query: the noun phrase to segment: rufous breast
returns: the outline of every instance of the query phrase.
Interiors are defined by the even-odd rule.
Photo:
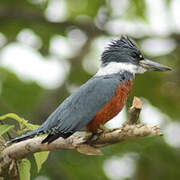
[[[126,103],[127,99],[132,87],[133,81],[134,80],[127,80],[124,86],[123,87],[123,83],[121,81],[115,93],[115,95],[95,116],[92,121],[88,124],[87,129],[88,131],[93,132],[97,132],[98,129],[100,125],[104,125],[106,122],[110,120],[118,114],[122,109]]]

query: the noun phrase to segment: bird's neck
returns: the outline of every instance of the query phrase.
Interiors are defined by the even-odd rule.
[[[98,71],[95,76],[99,76],[108,75],[120,73],[121,74],[125,72],[128,72],[133,74],[134,76],[137,73],[144,73],[145,71],[144,69],[137,66],[133,64],[127,63],[122,63],[111,62],[111,63],[106,64],[108,65],[101,65]]]

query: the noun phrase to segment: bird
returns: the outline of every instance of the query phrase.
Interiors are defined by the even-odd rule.
[[[44,134],[48,135],[43,139],[41,143],[51,143],[60,137],[65,139],[71,136],[76,132],[81,130],[85,128],[87,132],[96,133],[100,127],[117,115],[123,108],[126,103],[128,97],[132,88],[135,78],[135,74],[142,74],[147,71],[151,70],[156,71],[171,71],[171,68],[147,59],[144,56],[138,48],[135,42],[127,36],[124,35],[119,38],[111,41],[107,47],[106,47],[101,56],[101,64],[99,69],[95,75],[84,84],[76,91],[64,100],[39,128],[28,132],[9,141],[10,144],[19,142],[33,137],[39,135]]]

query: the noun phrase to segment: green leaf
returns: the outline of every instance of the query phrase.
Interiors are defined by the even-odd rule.
[[[14,125],[10,125],[4,124],[5,125],[0,125],[0,135],[2,135],[8,131],[14,128]]]
[[[22,159],[21,163],[19,165],[20,179],[23,180],[30,180],[30,172],[31,164],[29,160],[27,159]]]
[[[39,152],[34,154],[35,159],[37,166],[38,172],[39,172],[41,168],[43,163],[47,160],[49,153],[49,151],[44,151],[46,152]]]
[[[28,121],[23,118],[22,118],[17,115],[13,113],[10,113],[6,114],[2,116],[0,116],[0,120],[4,120],[8,118],[10,118],[16,120],[20,125],[20,126],[22,130],[25,126],[28,130],[33,130],[38,127],[40,127],[38,125],[34,125],[30,123],[28,123]]]

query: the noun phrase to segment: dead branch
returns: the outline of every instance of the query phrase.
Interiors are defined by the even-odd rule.
[[[103,155],[99,148],[105,147],[106,146],[124,141],[129,139],[133,139],[148,136],[158,136],[163,135],[159,132],[159,128],[156,126],[151,126],[144,124],[137,124],[137,122],[142,105],[140,98],[134,97],[133,104],[129,111],[130,117],[127,123],[122,126],[122,127],[110,130],[105,130],[101,133],[100,133],[96,139],[89,141],[87,137],[85,137],[74,135],[66,139],[60,138],[53,142],[49,144],[40,144],[44,137],[38,137],[20,142],[7,147],[1,152],[0,157],[0,173],[6,167],[14,160],[22,159],[31,155],[34,153],[44,151],[49,151],[63,149],[68,149],[75,150],[81,153],[88,155]]]

